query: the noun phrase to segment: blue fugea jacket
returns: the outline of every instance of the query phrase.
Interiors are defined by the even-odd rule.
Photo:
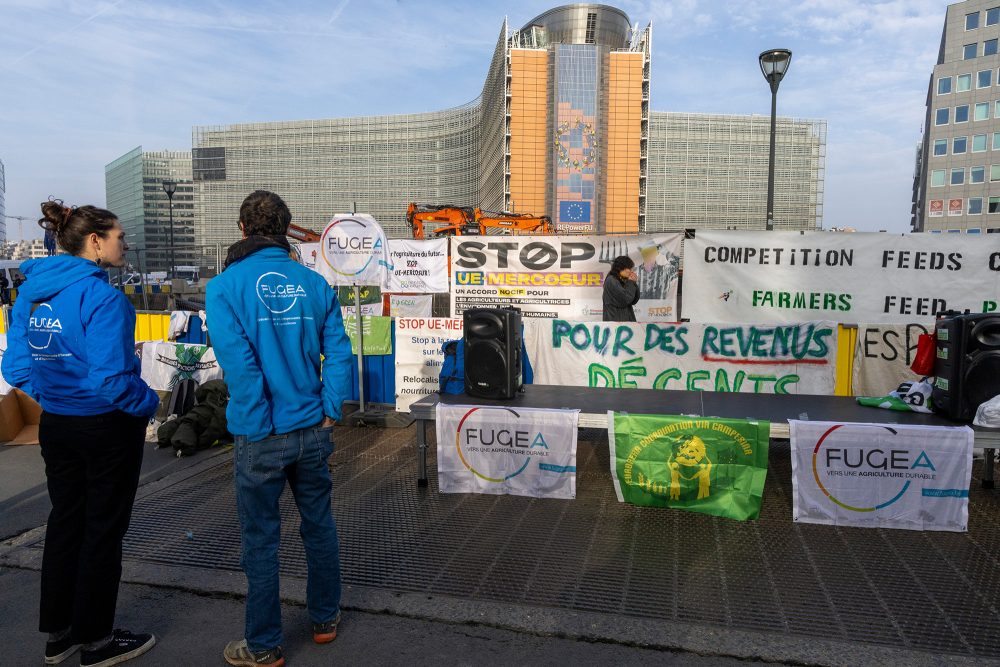
[[[7,346],[0,369],[6,381],[36,399],[45,411],[62,415],[95,415],[119,410],[138,417],[149,417],[155,413],[159,402],[158,395],[140,378],[140,361],[134,352],[135,310],[124,295],[109,285],[107,273],[90,260],[67,255],[27,261],[20,267],[26,279],[19,289],[7,337]]]
[[[208,283],[206,299],[207,322],[212,344],[230,390],[227,418],[230,431],[254,441],[318,424],[326,416],[336,419],[341,416],[341,405],[351,390],[351,345],[345,331],[339,303],[335,292],[321,275],[291,260],[284,248],[271,247],[258,250],[231,264]]]

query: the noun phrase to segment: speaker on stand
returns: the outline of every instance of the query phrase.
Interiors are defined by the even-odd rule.
[[[520,311],[512,308],[494,309],[470,309],[463,312],[464,342],[464,373],[465,393],[471,396],[494,399],[512,399],[522,388],[522,331]]]
[[[936,356],[935,361],[935,383],[932,395],[935,410],[954,420],[971,422],[979,405],[1000,394],[1000,313],[965,313],[939,319],[935,325]]]

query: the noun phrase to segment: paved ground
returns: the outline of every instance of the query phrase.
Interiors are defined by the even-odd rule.
[[[284,531],[293,536],[283,548],[286,641],[289,665],[370,664],[534,664],[651,662],[684,665],[786,664],[959,665],[1000,664],[1000,634],[995,632],[996,600],[985,600],[999,583],[991,543],[955,536],[907,537],[905,530],[818,534],[789,526],[785,541],[763,545],[773,559],[792,559],[814,539],[830,541],[830,555],[808,554],[815,567],[804,575],[772,562],[768,587],[779,588],[776,632],[767,629],[769,599],[743,600],[737,573],[760,562],[746,547],[787,522],[781,481],[768,479],[770,492],[761,521],[744,524],[683,513],[620,507],[607,501],[600,443],[582,444],[580,491],[576,501],[549,503],[507,497],[445,496],[432,487],[416,494],[412,430],[338,428],[332,466],[339,491],[333,500],[344,545],[346,618],[341,636],[332,647],[314,647],[306,634],[303,570],[291,520]],[[231,470],[225,450],[179,460],[148,445],[136,512],[127,545],[118,625],[156,632],[161,644],[137,664],[221,665],[221,646],[241,634],[244,581],[237,564],[238,540],[231,505]],[[4,649],[2,664],[37,664],[43,641],[35,629],[39,562],[47,502],[43,466],[36,447],[0,447],[0,554],[0,644]],[[926,582],[928,596],[902,610],[886,605],[886,594],[907,581],[859,581],[856,591],[823,591],[819,600],[807,587],[840,570],[841,582],[866,571],[863,563],[839,563],[840,549],[862,547],[860,558],[929,553],[906,567],[925,578],[937,562],[941,574]],[[629,557],[633,580],[658,563],[674,561],[674,583],[678,570],[704,587],[667,600],[630,598],[627,581],[606,589],[610,606],[601,606],[587,579],[598,579],[608,555]],[[568,553],[587,548],[569,567],[581,577],[547,573],[560,586],[544,598],[545,581],[520,587],[518,569],[504,564],[505,559],[534,557],[558,545]],[[899,615],[900,632],[873,643],[845,640],[845,624],[884,625],[886,608]],[[921,605],[951,599],[945,590],[957,583],[974,588],[969,605],[980,617],[959,619],[956,610]],[[826,635],[815,629],[817,605],[855,608],[851,618],[830,618]],[[977,490],[972,515],[991,522],[996,499]],[[672,531],[709,531],[711,544],[679,545]],[[538,536],[534,552],[526,552],[514,531]],[[656,579],[630,583],[642,591],[655,591]],[[482,541],[488,560],[467,544]],[[410,558],[414,549],[430,555],[431,560]],[[724,596],[722,607],[703,598]],[[962,573],[954,563],[960,556],[968,570]],[[776,476],[785,474],[772,459]],[[958,651],[948,639],[959,637]]]

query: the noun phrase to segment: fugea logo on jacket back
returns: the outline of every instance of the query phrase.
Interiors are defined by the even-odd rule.
[[[275,272],[268,272],[261,275],[256,282],[256,294],[265,307],[271,312],[277,314],[288,312],[296,303],[298,299],[307,297],[307,293],[301,285],[292,283],[286,275]]]
[[[44,350],[48,348],[54,334],[61,334],[63,330],[60,320],[56,317],[50,304],[42,303],[37,305],[30,316],[27,329],[29,347],[38,350]]]

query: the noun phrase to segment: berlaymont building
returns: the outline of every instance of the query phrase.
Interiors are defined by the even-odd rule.
[[[485,210],[550,215],[560,233],[630,233],[697,228],[761,228],[765,227],[770,115],[713,115],[649,110],[652,26],[633,28],[625,12],[607,5],[575,4],[554,8],[513,29],[504,19],[479,97],[460,107],[423,113],[194,127],[192,142],[192,175],[195,186],[195,216],[200,245],[234,242],[239,205],[247,193],[259,187],[276,191],[290,204],[297,224],[321,231],[333,213],[355,210],[373,214],[391,236],[410,236],[404,213],[409,202],[478,206]],[[821,227],[826,136],[826,121],[779,118],[776,135],[775,227],[779,229],[817,229]]]

